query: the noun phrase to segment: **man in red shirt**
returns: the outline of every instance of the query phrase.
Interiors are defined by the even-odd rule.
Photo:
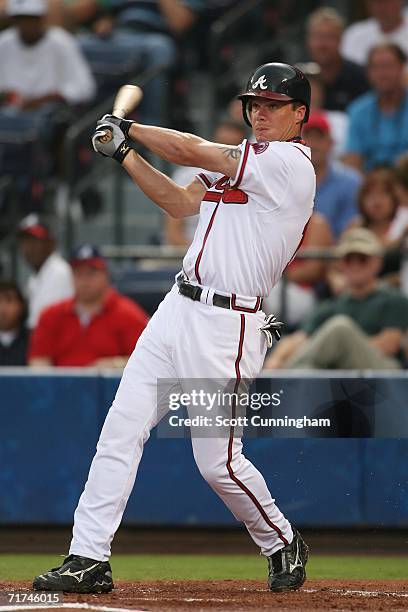
[[[82,245],[74,253],[70,262],[73,270],[75,294],[73,298],[53,305],[44,310],[32,335],[29,353],[29,366],[43,366],[47,365],[64,366],[123,367],[132,352],[136,342],[147,323],[148,317],[142,308],[129,299],[117,293],[111,286],[106,262],[95,247],[88,245]]]

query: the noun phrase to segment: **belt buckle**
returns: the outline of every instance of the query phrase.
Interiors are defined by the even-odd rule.
[[[194,301],[199,301],[200,299],[202,290],[201,287],[192,285],[190,284],[192,291],[191,299]]]

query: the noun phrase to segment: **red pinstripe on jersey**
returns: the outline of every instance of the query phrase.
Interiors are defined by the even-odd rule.
[[[231,425],[230,430],[228,448],[228,457],[226,465],[230,478],[243,491],[247,494],[259,511],[265,521],[277,534],[286,547],[288,542],[277,525],[272,522],[266,513],[259,501],[246,485],[240,481],[234,473],[231,465],[234,434],[234,427]],[[241,313],[240,317],[241,321],[239,342],[238,347],[238,353],[235,362],[236,382],[234,388],[234,393],[238,393],[239,385],[241,380],[240,363],[242,357],[245,332],[245,315]],[[232,406],[232,418],[235,418],[236,414],[236,406],[235,397],[234,395]]]
[[[195,264],[195,273],[198,283],[202,284],[201,283],[201,278],[199,272],[199,267],[205,246],[207,239],[212,227],[217,210],[219,206],[218,202],[212,214],[204,236],[203,243],[200,251],[197,257]]]

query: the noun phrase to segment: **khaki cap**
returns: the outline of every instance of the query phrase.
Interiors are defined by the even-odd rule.
[[[365,228],[354,228],[345,232],[335,250],[335,255],[340,258],[353,253],[361,254],[371,256],[381,256],[383,253],[383,246],[373,232]]]

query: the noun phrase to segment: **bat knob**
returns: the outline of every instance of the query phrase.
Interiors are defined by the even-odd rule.
[[[100,136],[99,136],[98,140],[102,143],[105,144],[111,141],[113,137],[113,133],[112,129],[107,128],[104,132],[104,134]]]

